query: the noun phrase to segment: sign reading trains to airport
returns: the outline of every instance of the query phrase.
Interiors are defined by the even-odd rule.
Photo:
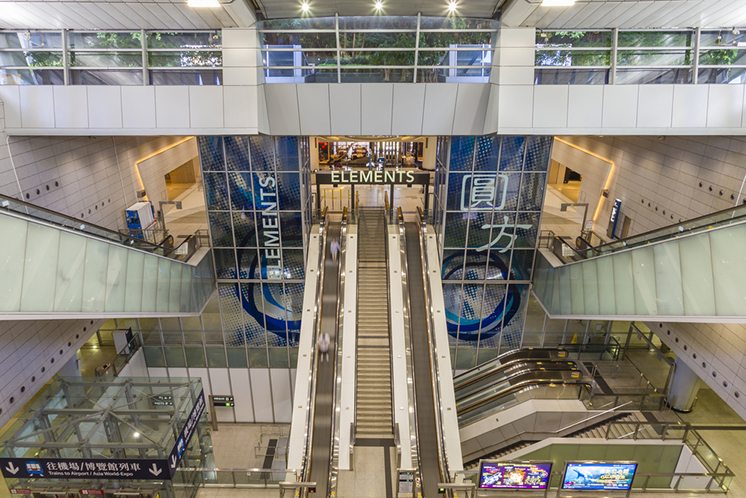
[[[334,185],[343,184],[386,185],[396,184],[411,185],[416,184],[425,185],[429,184],[430,178],[430,173],[411,170],[384,170],[370,169],[368,170],[346,170],[320,171],[316,173],[316,180],[318,184],[330,184]]]
[[[548,486],[552,466],[552,462],[531,462],[507,463],[484,461],[480,464],[479,489],[502,489],[525,490],[545,490]]]
[[[615,491],[625,491],[630,489],[637,469],[637,463],[631,462],[567,462],[561,489],[574,490]]]
[[[0,467],[4,478],[84,479],[169,480],[174,476],[176,468],[194,433],[206,406],[204,392],[201,391],[179,434],[168,459],[129,459],[107,458],[0,458]]]

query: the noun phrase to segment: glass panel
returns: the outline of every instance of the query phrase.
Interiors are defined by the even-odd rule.
[[[0,69],[0,84],[5,85],[60,85],[64,84],[63,70],[51,70],[47,69],[25,70],[21,69],[17,70]]]
[[[118,52],[109,51],[105,52],[70,52],[70,65],[81,67],[142,67],[142,56],[141,52]]]
[[[536,35],[536,44],[538,48],[546,48],[551,47],[556,48],[583,47],[611,47],[612,41],[612,31],[545,31],[537,30]]]
[[[125,296],[127,261],[128,257],[127,253],[131,252],[123,247],[110,246],[109,250],[107,278],[106,305],[106,311],[120,311],[124,308]]]
[[[715,300],[718,315],[725,315],[736,316],[744,312],[744,294],[743,285],[746,280],[746,257],[744,257],[744,248],[746,248],[746,223],[736,226],[709,232],[710,243],[712,254],[712,267],[714,280]],[[696,236],[700,237],[705,234]]]
[[[374,66],[409,66],[414,65],[415,54],[414,51],[354,51],[342,50],[340,53],[340,65],[344,65],[361,66],[365,65]]]
[[[592,84],[607,84],[609,81],[609,69],[553,69],[537,68],[535,71],[535,84],[556,84],[560,85],[575,84],[583,85]]]
[[[244,347],[237,348],[235,347],[226,347],[228,366],[230,368],[247,368],[248,364],[246,356],[246,351]]]
[[[164,312],[169,311],[170,278],[170,269],[168,260],[159,258],[158,261],[156,298],[156,310]]]
[[[225,348],[221,346],[219,347],[214,346],[210,346],[205,348],[207,359],[207,366],[211,368],[224,368],[228,366],[226,356]],[[242,354],[245,354],[242,350]]]
[[[64,232],[60,234],[60,241],[58,258],[59,262],[55,292],[54,311],[80,311],[82,306],[82,297],[83,279],[85,271],[85,260],[86,238],[69,233]],[[22,233],[18,233],[14,231],[9,232],[5,231],[7,227],[0,223],[0,232],[11,235],[5,243],[5,250],[10,249],[10,255],[15,253],[14,242],[16,237],[25,243],[25,238]],[[129,252],[145,257],[144,254],[133,251]],[[4,272],[0,268],[0,275],[5,276]],[[0,298],[4,295],[0,288]],[[139,311],[139,302],[135,311]],[[10,275],[10,282],[15,281]],[[137,290],[139,297],[140,289]]]
[[[340,48],[345,49],[368,48],[415,48],[416,43],[416,33],[410,32],[402,32],[398,33],[394,32],[357,32],[353,33],[340,33]]]
[[[406,29],[415,30],[417,26],[417,21],[416,17],[410,16],[347,16],[339,18],[339,30],[367,29],[374,30],[381,29]]]
[[[202,346],[188,346],[184,348],[184,353],[186,357],[186,366],[192,368],[201,368],[207,366],[204,351]]]
[[[109,31],[103,32],[76,32],[72,31],[68,33],[68,44],[71,49],[78,49],[93,48],[110,49],[123,48],[140,49],[142,44],[141,32],[137,31],[127,32],[113,32]]]
[[[142,85],[143,81],[143,74],[141,70],[80,70],[72,69],[70,73],[71,84],[76,85]]]
[[[654,31],[620,31],[618,34],[618,43],[619,47],[687,47],[693,45],[694,31],[688,31],[672,32],[662,31],[658,32]]]
[[[168,367],[185,367],[187,366],[184,354],[184,348],[179,345],[175,345],[171,344],[170,346],[165,348],[166,363]]]
[[[30,223],[28,227],[25,255],[25,259],[16,261],[24,261],[23,286],[21,297],[21,311],[52,311],[52,304],[54,297],[54,286],[50,280],[50,276],[54,276],[57,272],[57,261],[59,250],[59,243],[60,231],[46,226]],[[105,259],[102,265],[106,265]]]
[[[206,69],[202,70],[150,70],[150,80],[152,85],[221,85],[222,79],[222,70],[213,70]]]
[[[58,49],[62,49],[62,40],[60,31],[53,32],[33,31],[0,31],[0,48],[26,48],[37,49],[41,48]]]
[[[617,57],[617,61],[620,66],[674,66],[687,65],[691,64],[691,50],[685,50],[649,51],[639,51],[619,50]]]
[[[104,311],[104,302],[106,285],[108,253],[109,245],[103,242],[90,239],[86,242],[85,273],[83,288],[83,304],[82,311],[96,311],[100,312]]]
[[[198,32],[152,32],[147,34],[147,42],[148,48],[186,48],[190,49],[205,48],[219,48],[221,45],[221,35],[219,30],[214,31]]]
[[[457,16],[443,17],[430,17],[422,16],[420,23],[421,30],[428,29],[442,29],[465,30],[471,29],[488,30],[493,30],[497,28],[497,22],[490,19],[466,18]]]
[[[144,258],[143,277],[143,284],[141,288],[142,296],[142,302],[141,306],[143,311],[156,311],[157,274],[159,258],[152,257]]]
[[[222,64],[222,52],[218,51],[185,51],[181,52],[148,52],[148,63],[150,67],[220,67]]]
[[[0,65],[4,66],[53,67],[62,67],[62,52],[45,52],[41,51],[23,52],[0,52]]]
[[[420,48],[449,48],[455,45],[491,45],[493,32],[421,32],[420,37]]]
[[[166,364],[162,349],[160,346],[147,346],[143,348],[146,364],[150,367],[165,367]]]
[[[283,30],[306,29],[335,29],[336,22],[334,17],[308,17],[306,18],[274,19],[261,21],[257,23],[258,29],[271,30]]]
[[[702,30],[700,36],[700,47],[719,47],[728,48],[738,46],[743,46],[746,42],[746,31],[742,32],[736,29],[730,29],[726,30],[708,31]]]
[[[634,69],[618,68],[616,75],[616,80],[617,84],[686,84],[691,83],[691,76],[692,72],[690,68],[674,69]]]
[[[535,66],[609,66],[611,62],[611,53],[608,51],[582,51],[560,50],[537,50],[535,57]]]
[[[713,65],[721,66],[740,65],[746,65],[746,50],[728,49],[706,49],[700,51],[700,55],[699,62],[700,66]]]
[[[262,46],[283,46],[305,48],[325,48],[336,49],[336,34],[332,32],[316,33],[295,33],[290,32],[286,33],[260,33]]]

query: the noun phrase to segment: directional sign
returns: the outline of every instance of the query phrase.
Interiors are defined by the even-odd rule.
[[[212,402],[213,407],[232,407],[235,405],[233,396],[225,395],[211,395]]]
[[[185,423],[168,458],[168,465],[169,475],[173,476],[180,460],[184,452],[188,446],[192,436],[203,413],[206,407],[204,391],[201,391],[197,398],[196,402]]]
[[[80,492],[81,495],[87,495],[102,496],[105,494],[104,490],[100,489],[81,489]]]
[[[0,458],[0,467],[5,478],[42,478],[65,479],[130,479],[159,480],[170,479],[171,475],[166,471],[168,463],[164,460],[132,459],[56,459]]]

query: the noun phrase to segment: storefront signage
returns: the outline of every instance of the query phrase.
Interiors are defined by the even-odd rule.
[[[212,406],[217,407],[234,407],[234,397],[226,395],[212,395],[211,398],[212,402]]]
[[[430,178],[430,174],[428,173],[409,170],[339,170],[341,171],[316,172],[316,180],[318,184],[330,184],[334,185],[341,184],[384,185],[398,184],[411,185],[415,184],[428,185]]]
[[[101,489],[81,489],[80,492],[81,496],[82,495],[103,496],[105,494],[103,490]]]
[[[205,393],[201,391],[187,419],[167,460],[158,459],[74,458],[70,459],[54,458],[0,458],[0,468],[4,478],[86,479],[167,480],[172,479],[177,466],[195,431],[200,418],[205,410]]]

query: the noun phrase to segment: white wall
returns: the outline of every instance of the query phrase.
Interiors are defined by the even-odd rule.
[[[746,189],[741,190],[746,176],[746,137],[601,137],[595,136],[575,137],[565,136],[561,139],[615,162],[609,197],[604,203],[595,227],[596,232],[605,233],[614,198],[622,199],[621,213],[632,219],[630,234],[640,233],[730,207],[746,201]],[[584,172],[583,179],[600,184],[606,175],[601,168],[588,169],[589,160],[587,155],[565,153],[572,148],[556,142],[551,156],[569,167]],[[593,176],[594,170],[600,174]]]
[[[75,357],[77,351],[101,325],[104,321],[80,320],[39,320],[37,321],[0,321],[0,426],[4,425],[41,387],[71,359]]]

